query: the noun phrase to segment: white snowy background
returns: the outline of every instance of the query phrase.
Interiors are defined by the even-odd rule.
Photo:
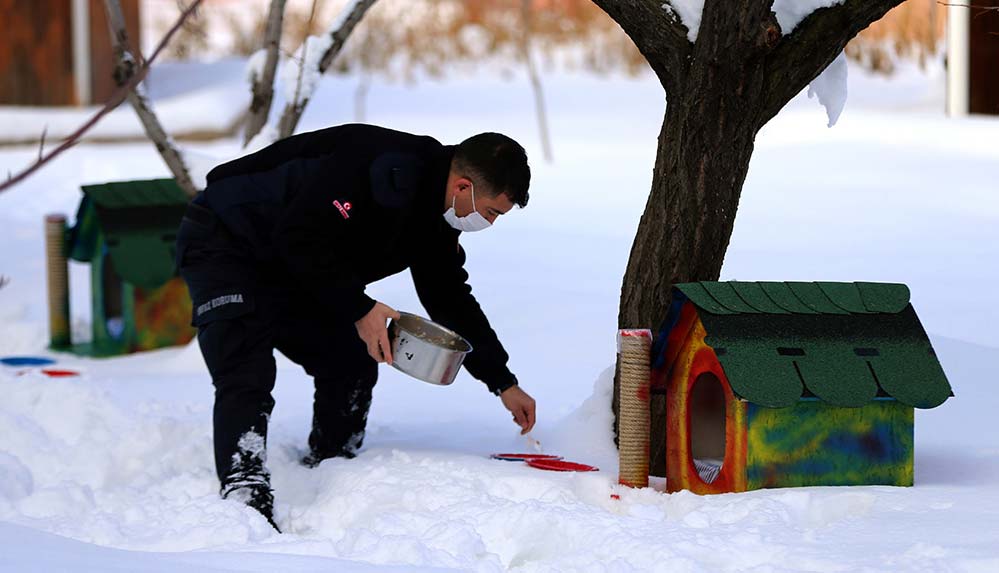
[[[331,460],[312,470],[299,466],[311,417],[311,380],[292,363],[280,359],[269,450],[281,536],[250,508],[218,499],[211,444],[212,386],[196,345],[98,361],[48,353],[42,218],[48,212],[75,213],[81,184],[169,175],[150,143],[82,144],[17,188],[0,195],[0,273],[12,280],[0,293],[0,355],[49,355],[83,376],[59,381],[18,367],[0,369],[0,570],[21,571],[783,571],[999,571],[999,434],[996,430],[999,304],[995,300],[999,246],[999,122],[994,118],[945,118],[942,68],[938,63],[925,72],[905,67],[891,79],[850,70],[848,103],[835,128],[817,103],[801,93],[759,136],[721,279],[905,282],[957,395],[940,408],[916,412],[916,487],[799,488],[707,497],[616,486],[616,455],[610,437],[610,378],[621,276],[647,195],[665,103],[661,88],[651,75],[635,79],[557,73],[544,76],[555,155],[554,164],[543,163],[527,78],[499,79],[489,72],[412,86],[372,84],[367,121],[455,142],[480,131],[502,131],[525,143],[534,174],[529,208],[503,216],[492,230],[463,238],[474,291],[511,354],[511,367],[538,402],[537,438],[545,451],[601,467],[595,474],[559,474],[488,459],[489,453],[530,449],[497,399],[464,372],[451,388],[429,386],[383,366],[375,394],[365,449],[356,460]],[[214,125],[245,106],[244,60],[162,65],[152,77],[149,88],[166,126]],[[322,79],[299,131],[351,121],[355,77]],[[0,135],[53,133],[77,123],[58,112],[0,107]],[[399,309],[422,313],[406,273],[370,286],[368,293]],[[87,267],[72,265],[74,330],[86,333],[90,314]],[[0,173],[19,170],[38,154],[35,147],[0,147]],[[237,140],[188,146],[200,158],[225,158],[239,153]],[[121,108],[104,122],[119,135],[140,134],[130,109]]]

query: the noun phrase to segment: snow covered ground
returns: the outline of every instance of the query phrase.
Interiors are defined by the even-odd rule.
[[[609,427],[610,380],[620,280],[647,193],[664,104],[661,90],[651,76],[633,80],[557,75],[545,79],[556,162],[543,163],[527,80],[502,81],[487,75],[409,86],[372,85],[367,120],[456,142],[478,131],[500,130],[522,141],[533,158],[534,180],[529,208],[504,217],[493,230],[464,238],[475,291],[512,356],[511,366],[538,401],[539,423],[533,434],[546,451],[601,467],[596,474],[556,474],[487,459],[490,452],[528,449],[497,399],[464,373],[448,389],[425,385],[384,367],[376,390],[366,448],[355,461],[332,460],[311,471],[298,465],[310,422],[311,381],[287,360],[280,367],[270,444],[280,536],[250,509],[217,498],[211,450],[211,386],[196,345],[107,360],[55,357],[84,376],[57,381],[7,368],[0,379],[0,571],[195,571],[999,571],[999,433],[990,422],[999,408],[994,379],[999,360],[999,308],[994,299],[999,270],[998,120],[943,118],[943,76],[938,68],[926,74],[909,69],[894,79],[872,78],[851,70],[849,102],[836,127],[827,129],[824,109],[800,95],[759,137],[722,279],[761,280],[861,280],[906,282],[957,396],[916,418],[916,486],[784,489],[708,497],[619,489]],[[83,183],[168,174],[149,144],[84,145],[0,198],[0,274],[12,279],[0,293],[0,355],[47,354],[41,217],[48,212],[74,213]],[[325,80],[303,120],[303,131],[350,120],[355,78]],[[421,312],[407,274],[374,284],[368,292],[396,308]],[[85,268],[73,266],[73,305],[78,331],[89,321]],[[0,149],[0,172],[15,171],[35,156],[34,147]],[[238,152],[236,141],[199,145],[197,152],[222,157]],[[192,116],[216,114],[213,107],[190,107]]]

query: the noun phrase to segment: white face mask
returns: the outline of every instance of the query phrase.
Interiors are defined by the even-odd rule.
[[[475,209],[474,194],[474,184],[471,184],[472,202],[472,210],[470,214],[463,217],[457,217],[454,205],[455,205],[456,195],[452,201],[452,206],[448,211],[444,213],[444,217],[448,224],[455,229],[465,232],[474,232],[483,230],[491,226],[491,223]]]

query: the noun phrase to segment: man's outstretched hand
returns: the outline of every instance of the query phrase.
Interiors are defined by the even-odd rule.
[[[387,331],[386,322],[389,318],[399,320],[400,314],[395,310],[380,302],[376,302],[375,306],[355,324],[359,337],[365,342],[369,354],[377,363],[385,362],[391,366],[393,360]]]
[[[513,415],[514,422],[522,428],[521,435],[525,434],[531,431],[536,422],[535,404],[535,400],[517,385],[514,385],[503,391],[500,396],[503,404]]]

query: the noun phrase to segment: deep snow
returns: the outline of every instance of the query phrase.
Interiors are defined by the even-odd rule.
[[[746,280],[865,280],[905,282],[957,395],[938,409],[916,413],[916,486],[785,489],[706,497],[616,487],[616,460],[609,434],[610,377],[620,279],[647,194],[664,103],[661,90],[651,76],[634,80],[555,75],[545,79],[556,163],[542,163],[527,80],[502,81],[486,75],[408,86],[373,85],[368,104],[369,121],[454,142],[479,131],[500,130],[526,145],[535,174],[529,208],[503,217],[493,230],[464,238],[474,290],[511,354],[511,366],[540,404],[534,435],[546,451],[601,467],[597,474],[557,474],[487,459],[489,452],[529,449],[497,399],[464,373],[453,387],[435,388],[382,368],[364,452],[355,461],[332,460],[311,471],[298,465],[310,419],[311,382],[295,365],[281,360],[269,451],[282,536],[249,509],[217,499],[210,440],[211,387],[196,345],[101,361],[53,355],[84,374],[79,379],[51,380],[34,371],[4,368],[0,379],[0,570],[139,570],[270,571],[353,570],[602,571],[999,571],[999,436],[990,422],[999,405],[992,380],[999,357],[999,308],[992,299],[999,273],[999,199],[996,195],[999,121],[943,118],[942,72],[937,67],[925,74],[910,70],[889,81],[850,70],[850,100],[836,127],[827,130],[825,112],[803,93],[760,134],[722,278]],[[0,294],[0,355],[47,352],[41,216],[50,211],[74,213],[81,183],[166,175],[166,170],[149,144],[81,145],[24,184],[0,196],[0,272],[13,280]],[[349,120],[355,79],[325,79],[303,119],[302,131]],[[368,287],[373,296],[400,309],[421,312],[407,274]],[[85,268],[73,266],[73,304],[78,330],[88,321]],[[0,171],[15,170],[34,157],[35,148],[0,149]],[[238,151],[235,141],[197,146],[198,153],[223,157]],[[188,108],[192,121],[217,111],[203,106]]]

